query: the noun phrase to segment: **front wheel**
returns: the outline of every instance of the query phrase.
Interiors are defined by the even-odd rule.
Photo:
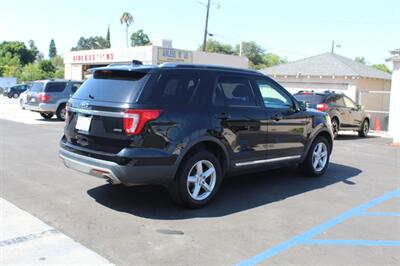
[[[174,202],[180,205],[191,208],[198,208],[204,206],[212,200],[218,189],[222,180],[222,172],[220,164],[215,155],[205,150],[191,154],[184,160],[180,169],[175,179],[172,183],[169,188],[170,195]]]
[[[320,176],[324,174],[328,166],[330,157],[330,145],[325,137],[317,137],[312,144],[305,160],[300,166],[306,175],[312,177],[316,177]]]
[[[19,94],[17,93],[13,93],[12,97],[16,99],[17,98],[19,97]]]
[[[362,124],[360,130],[359,129],[358,134],[361,138],[362,137],[366,138],[369,132],[369,123],[367,119],[365,119]]]
[[[337,118],[333,118],[335,119],[332,119],[332,131],[334,139],[336,139],[338,137],[339,127],[339,122]]]

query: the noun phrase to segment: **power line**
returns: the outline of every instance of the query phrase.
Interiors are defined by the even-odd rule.
[[[340,20],[333,20],[317,18],[291,16],[289,16],[275,13],[267,12],[260,10],[250,9],[246,7],[240,6],[230,3],[224,3],[224,5],[230,6],[236,9],[240,9],[241,11],[245,11],[253,13],[251,14],[257,13],[269,16],[277,17],[279,18],[292,20],[305,21],[314,22],[325,23],[344,24],[375,25],[399,25],[400,23],[400,22],[389,21],[383,22],[362,21]]]

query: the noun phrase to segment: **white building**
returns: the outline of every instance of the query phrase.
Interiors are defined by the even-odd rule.
[[[166,62],[179,62],[205,64],[212,64],[243,68],[248,68],[248,59],[245,57],[213,53],[208,53],[197,51],[191,51],[171,48],[171,43],[164,44],[164,47],[150,45],[152,46],[133,47],[118,49],[86,50],[66,52],[64,55],[65,73],[65,79],[83,80],[88,74],[88,69],[95,67],[104,66],[114,63],[130,63],[134,60],[138,60],[146,64],[155,65]]]
[[[390,105],[389,128],[389,132],[393,137],[393,143],[400,144],[400,48],[391,52],[392,56],[388,61],[393,61],[393,71],[392,76],[391,93]]]

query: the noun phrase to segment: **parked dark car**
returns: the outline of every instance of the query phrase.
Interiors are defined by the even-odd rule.
[[[213,66],[168,63],[158,66],[123,66],[99,68],[94,73],[68,101],[66,126],[60,144],[59,154],[67,167],[104,179],[114,184],[136,185],[159,184],[167,186],[174,201],[185,206],[193,208],[203,206],[213,198],[225,176],[242,174],[286,166],[299,165],[308,176],[320,176],[327,170],[333,142],[330,119],[326,113],[304,108],[280,85],[268,77],[255,71]]]
[[[18,98],[20,94],[27,90],[30,86],[29,84],[18,84],[13,86],[12,86],[5,90],[4,95],[8,97],[9,98]]]
[[[34,82],[31,89],[27,93],[26,103],[23,106],[25,109],[40,113],[41,116],[46,119],[51,119],[55,114],[58,120],[65,121],[66,109],[66,103],[71,96],[76,92],[81,85],[83,81],[75,81],[58,79],[56,80],[39,80]]]
[[[298,101],[302,101],[310,107],[328,113],[332,122],[332,129],[335,139],[338,135],[339,130],[344,131],[356,131],[360,137],[367,137],[370,127],[370,115],[366,113],[361,105],[357,105],[354,101],[344,94],[331,91],[326,91],[322,93],[318,93],[313,91],[301,91],[293,95]]]

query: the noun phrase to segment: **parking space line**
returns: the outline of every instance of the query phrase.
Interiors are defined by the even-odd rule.
[[[400,217],[400,212],[365,212],[360,215],[367,216],[383,216],[396,217]]]
[[[372,207],[395,197],[400,196],[400,188],[387,193],[366,203],[361,205],[346,212],[336,217],[301,234],[296,236],[293,238],[266,250],[248,259],[242,261],[238,263],[239,266],[250,265],[255,265],[260,263],[282,252],[299,244],[301,244],[309,240],[320,233],[321,233],[352,217],[366,213],[367,210]]]
[[[382,240],[358,240],[338,239],[310,239],[302,241],[302,244],[326,245],[342,245],[373,246],[400,246],[400,241]]]

